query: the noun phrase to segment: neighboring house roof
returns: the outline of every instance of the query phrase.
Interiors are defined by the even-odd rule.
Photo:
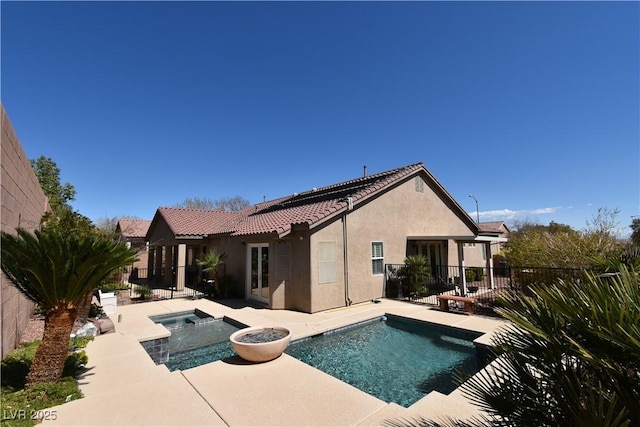
[[[493,222],[484,222],[479,224],[480,233],[504,234],[509,232],[507,225],[502,221],[497,221]]]
[[[204,236],[218,234],[228,234],[234,236],[264,234],[276,234],[280,237],[287,235],[295,225],[305,225],[312,228],[347,210],[349,206],[348,198],[351,198],[351,204],[355,206],[392,188],[409,177],[421,173],[425,174],[430,182],[448,202],[454,205],[471,226],[475,226],[474,222],[449,194],[426,169],[421,162],[411,165],[347,181],[260,203],[237,212],[202,210],[191,210],[175,208],[159,208],[153,221],[163,218],[176,236]]]
[[[126,239],[145,238],[148,230],[151,224],[151,220],[133,219],[122,219],[119,220],[116,228],[116,232]]]

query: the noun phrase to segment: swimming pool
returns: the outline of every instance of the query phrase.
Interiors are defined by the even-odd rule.
[[[452,376],[457,369],[474,374],[479,369],[473,340],[481,334],[407,320],[389,315],[384,321],[371,321],[316,337],[291,343],[286,353],[306,363],[386,402],[392,402],[407,407],[434,390],[447,394],[457,388]]]
[[[384,401],[408,407],[433,390],[447,394],[457,388],[452,376],[457,369],[473,374],[480,369],[473,340],[482,334],[412,320],[392,315],[388,315],[309,338],[293,341],[286,350],[287,354]],[[220,319],[209,318],[206,322],[193,322],[193,312],[154,317],[154,321],[164,324],[172,331],[168,341],[168,357],[163,361],[169,370],[184,370],[231,357],[236,355],[229,338],[232,333],[247,326],[228,318]]]
[[[216,319],[198,309],[191,311],[149,317],[156,323],[162,324],[172,333],[165,345],[166,356],[160,360],[170,371],[187,369],[233,356],[235,353],[229,340],[231,334],[247,326],[228,318]]]

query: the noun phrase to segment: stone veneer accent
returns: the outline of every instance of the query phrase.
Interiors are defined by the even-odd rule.
[[[1,155],[0,159],[1,179],[1,198],[0,229],[8,233],[15,233],[15,229],[19,226],[31,231],[35,230],[39,225],[41,217],[48,209],[48,201],[41,188],[35,174],[14,130],[3,105],[0,104],[1,116]],[[0,303],[2,342],[2,358],[10,351],[16,348],[33,312],[34,304],[26,298],[0,273]]]

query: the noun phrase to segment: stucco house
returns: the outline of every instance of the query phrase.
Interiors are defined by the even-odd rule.
[[[148,244],[146,237],[148,231],[151,224],[151,220],[135,219],[119,219],[116,228],[116,233],[120,242],[126,243],[127,247],[136,249],[138,259],[133,267],[146,269],[148,262]]]
[[[205,251],[212,250],[226,254],[224,274],[233,276],[242,288],[238,290],[246,299],[255,301],[273,309],[291,309],[311,313],[361,302],[385,296],[385,264],[401,264],[407,255],[420,254],[428,257],[434,272],[447,265],[464,266],[464,243],[484,244],[489,255],[492,243],[504,238],[491,235],[483,235],[475,222],[421,163],[417,163],[335,184],[257,204],[239,212],[193,210],[174,208],[158,208],[145,239],[149,242],[149,273],[155,281],[163,281],[179,289],[197,279],[196,259]],[[487,256],[486,267],[492,267],[491,256]]]
[[[465,265],[471,267],[482,267],[486,266],[487,257],[495,256],[501,253],[507,240],[508,240],[510,231],[507,225],[502,221],[496,221],[492,222],[481,222],[479,225],[479,236],[490,236],[500,238],[490,243],[490,251],[487,250],[486,244],[479,244],[475,242],[470,242],[463,245]]]

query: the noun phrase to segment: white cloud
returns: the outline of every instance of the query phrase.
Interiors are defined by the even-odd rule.
[[[541,208],[525,210],[518,210],[504,209],[478,212],[480,217],[485,220],[511,220],[519,218],[525,218],[529,216],[552,214],[566,208],[558,207],[547,207],[545,208]],[[471,217],[475,217],[476,213],[477,212],[473,211],[468,213]]]

